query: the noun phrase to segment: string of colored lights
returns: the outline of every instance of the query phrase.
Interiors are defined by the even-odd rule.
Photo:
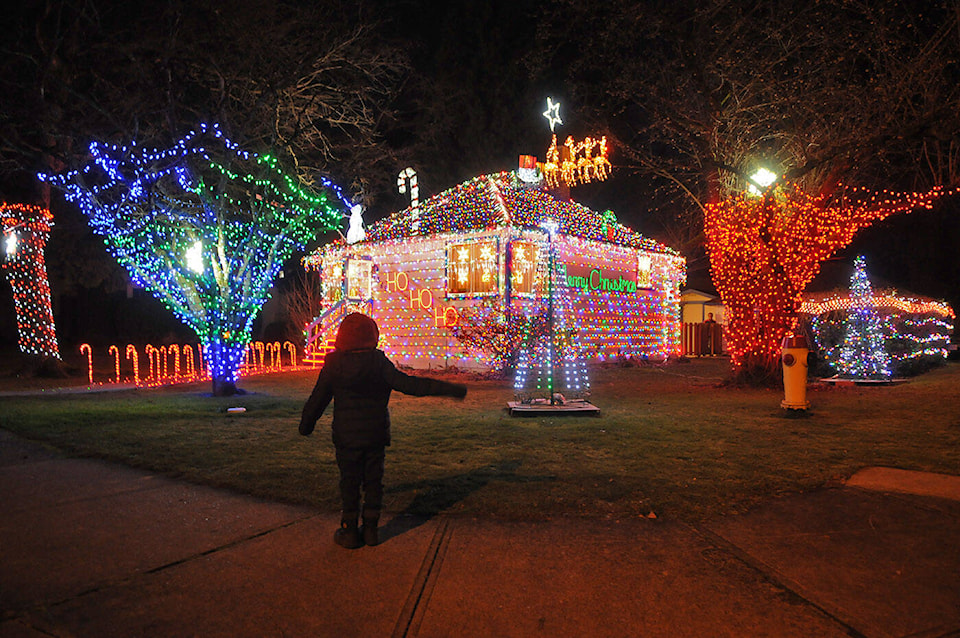
[[[892,373],[897,376],[902,376],[909,371],[908,365],[916,361],[925,360],[935,363],[944,361],[949,353],[948,348],[953,330],[952,324],[930,318],[925,320],[912,320],[886,308],[881,310],[882,314],[881,332],[885,349],[889,355]],[[811,330],[819,349],[819,356],[830,366],[837,370],[843,330],[843,319],[835,317],[836,313],[829,313],[824,315],[814,316],[811,320]]]
[[[197,334],[203,345],[211,378],[227,386],[236,382],[255,320],[284,261],[324,231],[337,228],[349,203],[335,184],[321,178],[322,193],[310,192],[280,170],[276,158],[246,151],[226,137],[217,125],[201,125],[168,149],[145,150],[132,141],[127,147],[91,142],[92,161],[80,169],[39,177],[64,191],[67,199],[78,204],[95,232],[103,237],[109,251],[127,270],[134,284],[148,289]]]
[[[560,225],[558,232],[566,235],[666,254],[679,255],[675,250],[633,231],[610,217],[596,212],[576,202],[559,200],[550,194],[540,185],[532,185],[521,181],[514,170],[478,176],[419,203],[419,226],[413,229],[413,210],[409,207],[367,227],[367,242],[376,242],[447,233],[460,233],[506,226],[536,229],[543,219],[554,218]]]
[[[53,214],[45,208],[31,205],[0,203],[0,224],[2,228],[4,253],[3,262],[7,277],[12,289],[18,330],[18,342],[21,352],[32,355],[60,359],[52,306],[51,293],[44,256],[45,247],[53,225]]]
[[[590,385],[578,326],[582,319],[574,314],[571,291],[576,290],[562,285],[555,255],[557,241],[548,240],[542,251],[549,255],[545,261],[548,266],[545,274],[548,309],[546,317],[548,328],[542,336],[530,335],[520,353],[514,384],[515,393],[522,402],[537,399],[547,399],[552,404],[559,398],[561,403],[567,399],[589,397]],[[544,303],[541,296],[540,306]]]
[[[896,310],[904,313],[917,315],[932,314],[952,320],[956,318],[952,307],[946,302],[904,297],[899,295],[892,291],[886,292],[875,291],[872,297],[874,307]],[[820,298],[806,297],[801,304],[799,312],[803,314],[819,315],[838,310],[847,311],[853,306],[854,300],[847,294],[834,293],[828,296]]]
[[[772,371],[777,368],[781,340],[794,326],[805,288],[819,271],[821,262],[849,243],[858,231],[893,214],[931,207],[945,192],[941,187],[922,193],[871,192],[865,189],[850,188],[839,203],[808,195],[792,184],[786,183],[760,198],[738,195],[705,207],[705,233],[713,280],[725,305],[728,324],[725,335],[735,375],[748,367]]]

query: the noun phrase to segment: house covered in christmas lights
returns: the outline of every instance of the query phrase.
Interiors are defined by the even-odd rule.
[[[452,333],[462,318],[481,305],[514,310],[531,316],[546,306],[550,292],[548,272],[553,257],[552,295],[554,312],[564,314],[564,324],[575,333],[582,358],[602,361],[620,357],[663,359],[680,354],[679,288],[685,278],[685,260],[677,251],[635,232],[617,222],[612,212],[598,213],[574,201],[558,198],[544,179],[532,179],[521,170],[478,176],[369,226],[364,239],[352,244],[340,239],[305,257],[305,267],[320,272],[324,291],[323,311],[307,329],[307,357],[317,359],[329,348],[340,320],[349,312],[361,311],[375,318],[381,329],[380,347],[397,363],[416,368],[446,367],[485,368],[490,360],[484,352],[468,352]],[[552,223],[557,227],[551,236],[547,229]]]

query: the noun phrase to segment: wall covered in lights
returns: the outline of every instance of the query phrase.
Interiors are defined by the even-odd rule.
[[[546,303],[549,237],[541,225],[550,218],[559,225],[551,245],[554,251],[554,303],[565,310],[567,324],[575,324],[582,356],[595,360],[626,357],[661,359],[679,354],[679,288],[685,277],[685,261],[676,251],[642,236],[619,223],[609,214],[600,214],[577,203],[557,199],[540,184],[524,183],[513,171],[477,177],[403,211],[394,214],[368,227],[363,243],[336,242],[319,249],[304,260],[306,268],[320,271],[325,293],[323,312],[309,331],[315,345],[331,338],[346,308],[367,312],[377,320],[381,333],[381,346],[396,362],[413,367],[485,367],[490,363],[483,352],[467,352],[451,333],[466,311],[490,299],[532,315]]]

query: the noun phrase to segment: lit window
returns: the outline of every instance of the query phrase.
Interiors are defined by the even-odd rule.
[[[492,294],[498,292],[498,279],[499,271],[498,250],[497,241],[485,241],[459,244],[451,244],[448,248],[447,292],[451,294]]]
[[[332,303],[339,302],[343,296],[343,269],[342,262],[325,264],[322,274],[322,281],[324,300]]]
[[[371,281],[372,267],[372,260],[366,259],[348,259],[347,264],[347,298],[353,300],[369,300],[372,296],[372,285]]]
[[[652,265],[652,261],[650,255],[638,255],[637,284],[637,289],[646,288],[651,288],[653,287],[651,275]]]
[[[531,294],[536,291],[535,284],[539,254],[539,248],[536,243],[515,241],[511,243],[510,281],[513,294]]]

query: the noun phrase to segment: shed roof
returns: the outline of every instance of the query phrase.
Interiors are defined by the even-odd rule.
[[[410,206],[370,225],[366,230],[366,243],[446,233],[467,232],[507,226],[538,230],[546,219],[551,218],[558,222],[560,234],[568,235],[666,254],[679,255],[677,251],[654,240],[645,237],[618,222],[611,212],[599,213],[573,201],[560,200],[540,186],[528,184],[519,179],[515,171],[480,175],[431,197],[420,204],[418,212]]]

